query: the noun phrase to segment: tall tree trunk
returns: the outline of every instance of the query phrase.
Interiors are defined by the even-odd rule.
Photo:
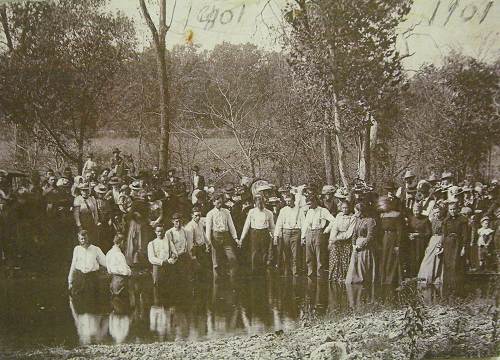
[[[160,169],[168,170],[169,152],[170,124],[168,113],[169,98],[168,81],[166,63],[165,49],[164,46],[162,50],[157,52],[158,62],[158,74],[160,81],[160,142],[159,165]],[[164,4],[165,0],[163,0]]]
[[[156,51],[158,72],[158,78],[160,90],[160,101],[159,105],[160,109],[160,138],[159,165],[160,169],[167,170],[168,166],[169,154],[170,120],[168,112],[169,102],[169,96],[166,51],[166,34],[170,27],[166,23],[166,0],[159,0],[160,12],[158,30],[152,20],[146,5],[145,0],[139,0],[142,13],[151,32]]]
[[[323,132],[323,136],[322,147],[326,179],[326,184],[331,185],[335,184],[335,178],[333,165],[332,152],[331,136],[330,131],[325,129]]]
[[[330,131],[327,129],[323,130],[322,148],[326,179],[326,184],[333,185],[335,181],[334,175],[333,162],[332,154],[331,135]],[[325,123],[328,123],[329,114],[328,110],[325,110],[324,115],[325,119]]]
[[[347,187],[348,183],[347,178],[345,172],[345,158],[343,146],[340,135],[341,127],[340,116],[338,112],[337,101],[337,96],[335,92],[333,94],[333,105],[332,103],[333,109],[334,121],[335,133],[335,137],[337,152],[339,175],[342,182],[343,186]]]

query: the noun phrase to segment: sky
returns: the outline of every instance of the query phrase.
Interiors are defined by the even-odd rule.
[[[405,60],[405,67],[410,70],[416,69],[423,63],[439,63],[446,54],[453,50],[487,61],[492,61],[500,55],[499,27],[500,21],[500,0],[416,0],[407,20],[399,27],[398,49],[403,53],[414,54]],[[287,0],[178,0],[173,10],[174,0],[167,0],[168,17],[172,25],[167,37],[168,46],[185,43],[187,34],[192,32],[194,43],[206,49],[211,49],[217,44],[225,41],[233,43],[254,43],[266,49],[280,50],[279,35],[284,24],[282,20],[282,11],[286,4]],[[137,0],[112,0],[109,6],[112,11],[121,11],[134,20],[140,45],[147,46],[151,39],[148,29],[142,17]],[[158,8],[157,1],[151,0],[148,5],[155,24],[158,20]]]

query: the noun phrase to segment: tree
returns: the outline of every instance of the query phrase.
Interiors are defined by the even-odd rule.
[[[169,82],[167,62],[166,35],[170,28],[170,25],[167,25],[166,20],[167,9],[166,0],[159,0],[159,8],[160,12],[158,29],[155,25],[149,13],[145,0],[139,0],[142,13],[151,32],[156,53],[157,60],[158,78],[160,93],[159,105],[160,115],[160,140],[159,165],[161,169],[167,170],[168,166],[169,156],[170,127],[169,104],[170,99],[169,92]],[[172,13],[172,19],[175,11],[175,4]]]
[[[404,79],[401,69],[402,56],[395,50],[396,34],[396,27],[409,12],[412,0],[391,0],[336,1],[320,0],[316,1],[296,0],[287,13],[286,18],[291,27],[290,36],[286,36],[285,44],[290,54],[290,63],[295,74],[303,82],[306,89],[305,96],[317,102],[318,95],[322,100],[321,109],[327,115],[316,116],[314,120],[324,133],[333,132],[335,139],[340,177],[344,185],[348,185],[348,176],[345,170],[345,141],[352,133],[365,135],[359,145],[365,143],[363,174],[369,179],[370,159],[368,155],[370,134],[373,117],[383,101]]]
[[[28,2],[21,4],[10,4],[1,14],[4,32],[8,33],[11,40],[10,50],[0,53],[0,116],[6,121],[17,125],[26,139],[25,143],[29,144],[27,138],[33,139],[42,146],[51,149],[68,161],[81,167],[83,163],[84,147],[90,136],[95,130],[102,98],[109,87],[114,76],[131,53],[134,45],[134,30],[131,22],[122,15],[106,14],[103,9],[108,1],[102,0],[95,0],[84,2],[73,0],[62,0],[57,2]]]

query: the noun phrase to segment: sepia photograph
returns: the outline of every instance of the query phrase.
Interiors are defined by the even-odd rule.
[[[288,359],[341,360],[500,359],[500,29],[500,0],[0,0],[0,359]]]

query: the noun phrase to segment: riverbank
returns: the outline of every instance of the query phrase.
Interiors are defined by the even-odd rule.
[[[286,332],[279,332],[244,337],[240,336],[199,342],[181,341],[148,344],[96,345],[80,347],[72,349],[54,348],[33,351],[15,352],[0,354],[0,358],[21,359],[75,359],[80,358],[107,359],[250,359],[334,359],[332,352],[344,353],[342,359],[409,359],[412,340],[405,334],[404,325],[408,323],[403,310],[383,310],[374,312],[353,313],[338,319],[305,320],[299,328]],[[460,357],[473,358],[498,356],[500,352],[494,314],[495,307],[485,301],[474,301],[467,303],[458,303],[451,305],[434,305],[426,309],[422,333],[418,335],[414,352],[418,359],[427,358]]]

